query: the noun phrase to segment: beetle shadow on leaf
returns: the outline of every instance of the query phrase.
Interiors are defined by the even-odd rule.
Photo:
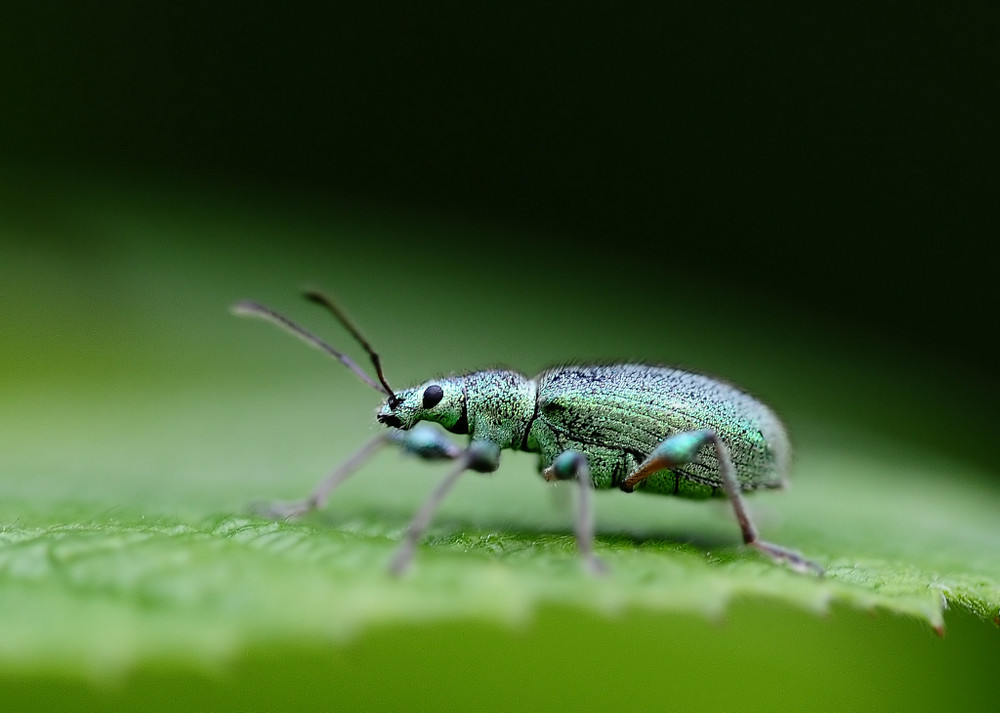
[[[424,541],[429,542],[482,540],[491,537],[509,543],[514,549],[524,549],[514,545],[514,541],[523,541],[526,546],[543,541],[550,537],[573,536],[573,519],[562,524],[515,517],[464,517],[459,514],[447,513],[434,519],[428,529]],[[676,546],[718,550],[741,546],[738,533],[727,535],[718,531],[679,527],[644,526],[632,528],[612,524],[602,525],[598,516],[595,537],[599,545],[637,549],[672,549]],[[406,531],[412,517],[412,511],[392,508],[373,510],[362,510],[349,513],[325,511],[310,514],[304,521],[330,529],[395,537]]]

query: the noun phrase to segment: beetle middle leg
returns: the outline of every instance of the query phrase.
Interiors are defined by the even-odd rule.
[[[389,566],[390,572],[395,575],[401,575],[407,570],[414,556],[417,543],[429,524],[431,519],[445,497],[465,471],[470,470],[484,473],[493,472],[499,467],[500,457],[500,446],[489,441],[473,441],[465,451],[459,451],[456,457],[458,462],[455,466],[425,501],[409,525],[405,539],[396,552]]]
[[[655,473],[684,465],[695,461],[698,453],[705,445],[712,444],[718,454],[719,468],[724,492],[732,504],[741,529],[744,543],[766,554],[775,560],[786,564],[796,571],[823,574],[823,568],[794,551],[760,539],[746,507],[727,446],[714,431],[701,430],[677,433],[664,440],[654,450],[621,485],[621,489],[630,492],[641,482]]]
[[[577,480],[579,487],[579,504],[575,528],[578,549],[586,567],[592,574],[603,574],[606,570],[606,565],[593,553],[594,525],[592,502],[593,483],[587,458],[583,453],[573,450],[567,450],[560,454],[543,473],[545,480]]]

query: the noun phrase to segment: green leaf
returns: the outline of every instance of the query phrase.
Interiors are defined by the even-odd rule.
[[[4,504],[0,549],[3,645],[0,656],[8,666],[81,666],[102,674],[147,658],[195,657],[210,665],[272,640],[347,641],[373,626],[463,619],[518,624],[555,605],[617,616],[637,610],[719,617],[735,599],[764,598],[823,614],[836,603],[915,616],[940,629],[946,604],[967,608],[983,618],[994,618],[1000,606],[1000,573],[997,562],[996,492],[970,482],[956,488],[915,464],[806,451],[792,492],[752,501],[770,538],[800,548],[828,568],[824,579],[792,573],[739,546],[736,529],[725,507],[614,493],[598,494],[599,552],[612,571],[602,579],[588,576],[579,568],[567,522],[546,512],[551,488],[531,481],[523,458],[514,464],[513,473],[469,477],[433,526],[412,573],[403,579],[390,578],[384,569],[403,532],[408,509],[431,484],[433,469],[384,457],[374,464],[364,487],[346,487],[328,510],[301,523],[275,522],[235,514],[174,517],[106,507],[22,501]],[[100,480],[108,473],[96,462],[78,477]],[[385,508],[378,493],[397,494]],[[135,479],[150,478],[140,470],[130,472]]]

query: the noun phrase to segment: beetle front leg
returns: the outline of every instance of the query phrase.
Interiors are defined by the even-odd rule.
[[[746,507],[727,446],[714,431],[701,430],[677,433],[664,440],[650,455],[621,485],[621,489],[630,492],[644,479],[657,472],[670,469],[694,462],[699,451],[707,444],[712,444],[717,452],[723,488],[733,507],[742,532],[744,543],[757,549],[775,560],[786,564],[796,571],[823,574],[823,568],[796,552],[760,539]]]
[[[421,424],[408,431],[395,430],[384,432],[366,442],[363,446],[318,484],[308,496],[300,500],[274,503],[257,508],[260,514],[271,519],[295,519],[324,506],[333,490],[353,474],[383,446],[390,444],[398,446],[405,452],[427,460],[458,458],[462,450],[443,435],[439,429],[427,424]]]
[[[588,571],[594,574],[603,574],[606,570],[606,565],[593,552],[594,528],[594,520],[592,504],[592,492],[593,488],[587,456],[578,451],[568,450],[559,455],[542,474],[547,481],[566,480],[578,480],[580,496],[575,529],[578,550]]]
[[[253,508],[260,514],[271,519],[295,519],[324,506],[331,492],[351,475],[383,446],[390,442],[389,434],[383,433],[370,440],[318,484],[310,494],[301,500],[289,501],[281,501]]]
[[[390,572],[395,575],[402,575],[412,562],[418,542],[429,524],[431,519],[445,497],[465,471],[470,470],[484,473],[493,472],[499,467],[500,457],[500,448],[497,444],[487,441],[473,441],[466,450],[458,452],[457,457],[458,462],[453,470],[441,481],[437,487],[425,501],[410,523],[405,539],[398,549],[389,566]]]

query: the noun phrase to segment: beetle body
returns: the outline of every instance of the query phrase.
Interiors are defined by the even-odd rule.
[[[575,536],[585,565],[593,572],[603,571],[603,565],[593,552],[594,525],[589,493],[596,487],[700,498],[722,495],[731,501],[745,543],[799,571],[823,572],[820,567],[793,551],[760,539],[743,502],[743,491],[783,487],[790,459],[788,439],[780,421],[768,407],[734,386],[707,376],[668,367],[634,364],[555,367],[531,379],[516,371],[497,369],[435,379],[395,393],[386,382],[379,357],[338,306],[320,293],[306,292],[306,298],[327,308],[351,333],[372,359],[377,381],[344,354],[271,309],[254,302],[240,302],[234,308],[237,313],[266,319],[340,361],[364,382],[387,397],[376,416],[388,429],[365,445],[325,479],[304,500],[271,505],[265,512],[272,517],[295,517],[323,505],[331,492],[381,445],[392,444],[426,460],[449,459],[457,463],[417,512],[390,568],[395,574],[404,571],[412,560],[419,539],[439,504],[464,471],[491,472],[499,468],[501,451],[507,449],[538,453],[540,471],[546,480],[575,480],[580,487]],[[461,449],[424,421],[437,423],[449,432],[469,436],[469,446]]]
[[[637,364],[589,365],[550,368],[533,379],[509,370],[483,371],[428,381],[420,386],[399,392],[397,404],[384,403],[377,416],[381,423],[406,430],[422,420],[437,422],[452,433],[469,435],[472,440],[494,442],[501,448],[539,453],[539,471],[549,466],[562,451],[573,450],[586,454],[594,488],[619,488],[660,443],[674,434],[701,429],[715,430],[728,445],[741,490],[784,487],[790,451],[785,429],[770,408],[735,387],[704,375],[666,367]],[[649,476],[636,487],[637,491],[697,498],[725,495],[717,457],[707,444],[697,461]]]

